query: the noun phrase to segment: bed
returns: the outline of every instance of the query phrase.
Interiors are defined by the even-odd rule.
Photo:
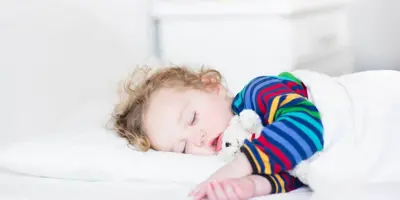
[[[109,120],[109,113],[113,103],[100,101],[84,105],[76,111],[56,129],[39,137],[18,141],[0,147],[0,199],[4,200],[69,199],[94,199],[98,200],[107,199],[173,199],[177,200],[188,199],[187,195],[192,188],[205,179],[225,163],[213,156],[198,156],[174,153],[150,151],[145,153],[133,150],[127,146],[125,141],[109,130],[105,126]],[[364,186],[356,185],[349,187],[342,187],[340,191],[337,185],[329,185],[327,180],[324,188],[329,190],[324,190],[312,192],[307,188],[301,188],[290,193],[273,195],[257,198],[253,200],[304,200],[377,199],[393,200],[400,199],[400,182],[389,182]]]

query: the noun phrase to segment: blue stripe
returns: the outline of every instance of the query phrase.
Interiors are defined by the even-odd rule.
[[[308,105],[304,104],[300,106],[302,106],[302,107],[310,111],[316,112],[320,112],[319,111],[314,105]]]
[[[306,126],[305,125],[298,122],[292,118],[290,117],[284,116],[286,117],[281,117],[286,120],[287,120],[292,123],[292,124],[300,129],[304,133],[312,140],[314,145],[316,146],[317,150],[321,150],[322,148],[320,141],[320,140],[315,134],[315,133]]]
[[[266,114],[268,118],[265,119],[268,120],[270,115],[271,115],[271,109],[273,100],[278,96],[273,96],[275,97],[269,98],[269,99],[267,103],[268,103],[268,110],[266,110]],[[278,109],[277,107],[276,111],[279,110],[279,103],[281,102],[278,102]],[[275,120],[274,118],[273,121]]]
[[[263,144],[257,140],[253,140],[253,143],[264,152],[269,157],[271,166],[271,170],[273,168],[274,164],[276,164],[280,165],[283,170],[285,167],[284,163],[282,163],[282,162],[270,149],[265,147],[264,144]],[[273,169],[272,171],[274,171]]]
[[[284,105],[279,108],[286,108],[290,107],[299,106],[297,105],[305,100],[305,99],[301,97],[297,97],[293,99],[289,102],[288,102]],[[291,93],[289,94],[293,94],[295,93]],[[288,93],[287,95],[289,95]]]
[[[254,87],[255,87],[266,78],[265,76],[261,76],[252,80],[248,85],[245,92],[244,97],[245,104],[245,108],[249,108],[251,109],[256,107],[252,104],[252,100],[251,98],[253,93]]]
[[[291,88],[294,90],[302,90],[305,89],[301,86],[303,85],[298,85],[296,82],[296,85]]]
[[[267,99],[267,101],[265,101],[265,96],[269,95],[273,92],[275,92],[286,89],[287,88],[281,87],[278,88],[268,92],[263,93],[261,97],[263,100],[262,102],[264,106],[266,109],[266,114],[265,112],[264,119],[265,123],[269,122],[268,121],[269,115],[270,115],[271,105],[273,100],[276,95],[273,96]],[[280,95],[281,97],[283,96],[281,95]]]
[[[269,78],[264,76],[262,77],[256,81],[254,81],[250,83],[251,87],[247,92],[245,98],[247,105],[246,103],[246,108],[252,108],[250,109],[257,108],[256,103],[254,101],[255,98],[253,97],[256,93],[257,95],[258,90],[254,89],[260,86],[265,80],[269,80],[267,79]]]
[[[265,80],[265,82],[261,83],[254,88],[254,90],[257,92],[252,93],[252,100],[256,102],[257,100],[257,96],[261,91],[262,90],[269,87],[276,86],[274,85],[280,83],[280,81],[276,79],[269,79]],[[275,84],[273,84],[274,82]]]
[[[251,92],[251,99],[248,99],[253,102],[253,105],[257,105],[257,95],[261,92],[259,91],[265,88],[269,87],[273,84],[271,83],[279,83],[279,80],[268,78],[266,78],[262,81],[264,82],[259,83],[253,87],[253,90]],[[254,108],[256,107],[251,107]]]
[[[294,166],[296,162],[295,161],[294,155],[290,153],[288,149],[282,144],[280,143],[276,140],[277,138],[273,136],[276,136],[276,132],[275,135],[271,135],[272,131],[268,129],[264,129],[263,132],[264,135],[268,135],[268,137],[266,137],[268,141],[269,142],[275,147],[281,151],[284,155],[286,157],[287,157],[290,162],[290,166]],[[286,169],[286,166],[282,165],[283,169]],[[282,160],[279,158],[278,156],[278,160]]]
[[[266,110],[267,114],[265,115],[264,120],[266,124],[264,126],[268,123],[269,117],[271,114],[271,108],[273,100],[277,97],[277,96],[274,97],[269,99],[268,102],[268,108],[270,109]],[[280,109],[279,104],[286,99],[286,95],[280,95],[278,100],[278,109],[277,107],[276,111],[278,110]],[[272,121],[273,123],[276,119],[275,116],[274,116],[273,115]],[[276,112],[275,113],[276,116]]]
[[[260,167],[260,171],[263,172],[265,170],[265,166],[256,148],[256,144],[249,141],[250,140],[246,140],[244,141],[244,145],[245,145],[250,149],[251,153],[255,158],[257,163]]]
[[[263,98],[261,99],[265,99],[265,96],[272,94],[270,93],[275,93],[279,91],[287,90],[288,88],[283,87],[279,87],[275,89],[267,92],[263,93],[261,97]],[[286,94],[289,92],[281,92],[281,94],[278,94],[281,96]],[[273,96],[268,99],[269,100],[273,99],[276,95]]]
[[[240,92],[237,96],[238,96],[239,99],[240,97],[240,105],[238,102],[237,106],[238,105],[237,107],[240,107],[238,106],[243,105],[243,103],[245,92],[247,89],[248,85],[245,85],[245,86]]]
[[[320,141],[322,146],[323,146],[324,142],[323,141],[323,131],[322,124],[321,120],[318,119],[310,116],[308,119],[306,119],[292,115],[292,118],[298,122],[302,124],[308,128],[317,136],[319,141]],[[321,128],[319,129],[313,125],[313,122],[319,124]],[[305,115],[309,116],[308,114],[301,111],[295,113],[302,113]],[[285,115],[287,115],[286,113]]]
[[[234,98],[233,103],[236,107],[239,107],[242,103],[243,101],[240,94],[238,95]]]
[[[288,180],[288,176],[286,174],[286,176],[282,173],[279,174],[284,183],[282,186],[285,190],[287,190],[288,185],[288,181],[289,181],[291,180]],[[285,191],[288,192],[289,192],[289,191]]]
[[[290,145],[290,149],[289,149],[295,157],[296,158],[296,162],[300,162],[302,159],[306,158],[306,154],[303,148],[299,143],[298,141],[294,140],[292,136],[291,136],[287,133],[284,132],[282,126],[284,126],[287,131],[288,128],[282,123],[273,123],[275,124],[271,124],[270,129],[276,133],[278,138],[279,136],[285,143],[289,143],[291,145],[284,144],[281,142],[287,149]],[[295,153],[294,153],[291,151],[295,151]]]
[[[284,136],[290,142],[299,146],[299,152],[302,154],[303,158],[313,155],[313,150],[312,152],[311,148],[304,139],[303,137],[302,137],[295,131],[289,127],[282,121],[279,121],[277,122],[272,125],[277,126],[281,129],[279,131],[283,138]]]
[[[293,145],[293,143],[291,143],[280,135],[271,129],[272,127],[270,129],[266,129],[267,132],[268,130],[269,136],[270,136],[269,141],[275,141],[277,147],[279,147],[291,161],[292,162],[292,166],[294,166],[302,160],[302,156],[299,153],[297,149]],[[278,127],[277,127],[278,129],[280,128]]]
[[[288,120],[282,119],[284,120],[279,120],[284,123],[285,123],[286,126],[294,131],[300,137],[304,139],[304,140],[311,149],[312,154],[317,151],[317,147],[316,145],[309,136],[305,133],[298,127],[294,124],[292,123]]]
[[[317,132],[322,132],[322,128],[323,129],[320,123],[316,121],[313,117],[303,112],[289,112],[291,113],[286,113],[285,116],[292,116],[294,117],[303,119],[303,120],[308,122],[312,125],[317,129]]]
[[[297,121],[302,124],[303,124],[314,132],[314,133],[318,138],[318,139],[321,143],[322,147],[324,143],[323,136],[323,130],[320,131],[318,130],[307,121],[303,119],[300,118],[296,118],[296,122]]]

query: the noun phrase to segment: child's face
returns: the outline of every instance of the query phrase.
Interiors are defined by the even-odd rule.
[[[233,114],[231,110],[231,105],[232,99],[228,97],[226,89],[222,86],[217,86],[210,92],[192,89],[181,90],[164,88],[159,90],[153,94],[150,100],[149,106],[144,118],[144,125],[153,148],[157,150],[163,151],[193,154],[200,155],[210,155],[215,154],[221,150],[221,140],[219,140],[222,132],[226,129]]]

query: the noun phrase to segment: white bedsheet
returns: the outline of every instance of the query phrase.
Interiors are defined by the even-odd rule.
[[[122,200],[156,200],[165,199],[184,200],[189,199],[187,195],[192,186],[190,185],[183,185],[175,183],[159,183],[139,181],[127,182],[95,182],[77,181],[57,179],[44,178],[11,174],[4,173],[0,173],[0,199],[3,200],[63,200],[107,200],[115,199]],[[308,200],[312,194],[306,189],[300,189],[300,190],[287,194],[272,195],[258,198],[254,198],[254,200]]]

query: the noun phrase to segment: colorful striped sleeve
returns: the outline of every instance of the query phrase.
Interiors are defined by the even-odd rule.
[[[307,98],[307,91],[304,84],[295,77],[289,73],[285,73],[278,76],[261,76],[254,79],[235,97],[232,105],[233,111],[237,114],[244,109],[252,109],[261,117],[264,127],[260,137],[252,140],[245,140],[241,150],[247,157],[255,174],[262,174],[273,175],[293,169],[301,161],[309,158],[316,152],[321,150],[324,144],[323,137],[323,127],[318,109]]]
[[[258,174],[261,176],[267,179],[269,182],[271,186],[271,194],[280,193],[284,193],[292,191],[301,187],[305,185],[298,179],[292,176],[287,172],[279,172],[281,173],[273,174],[274,175]]]

